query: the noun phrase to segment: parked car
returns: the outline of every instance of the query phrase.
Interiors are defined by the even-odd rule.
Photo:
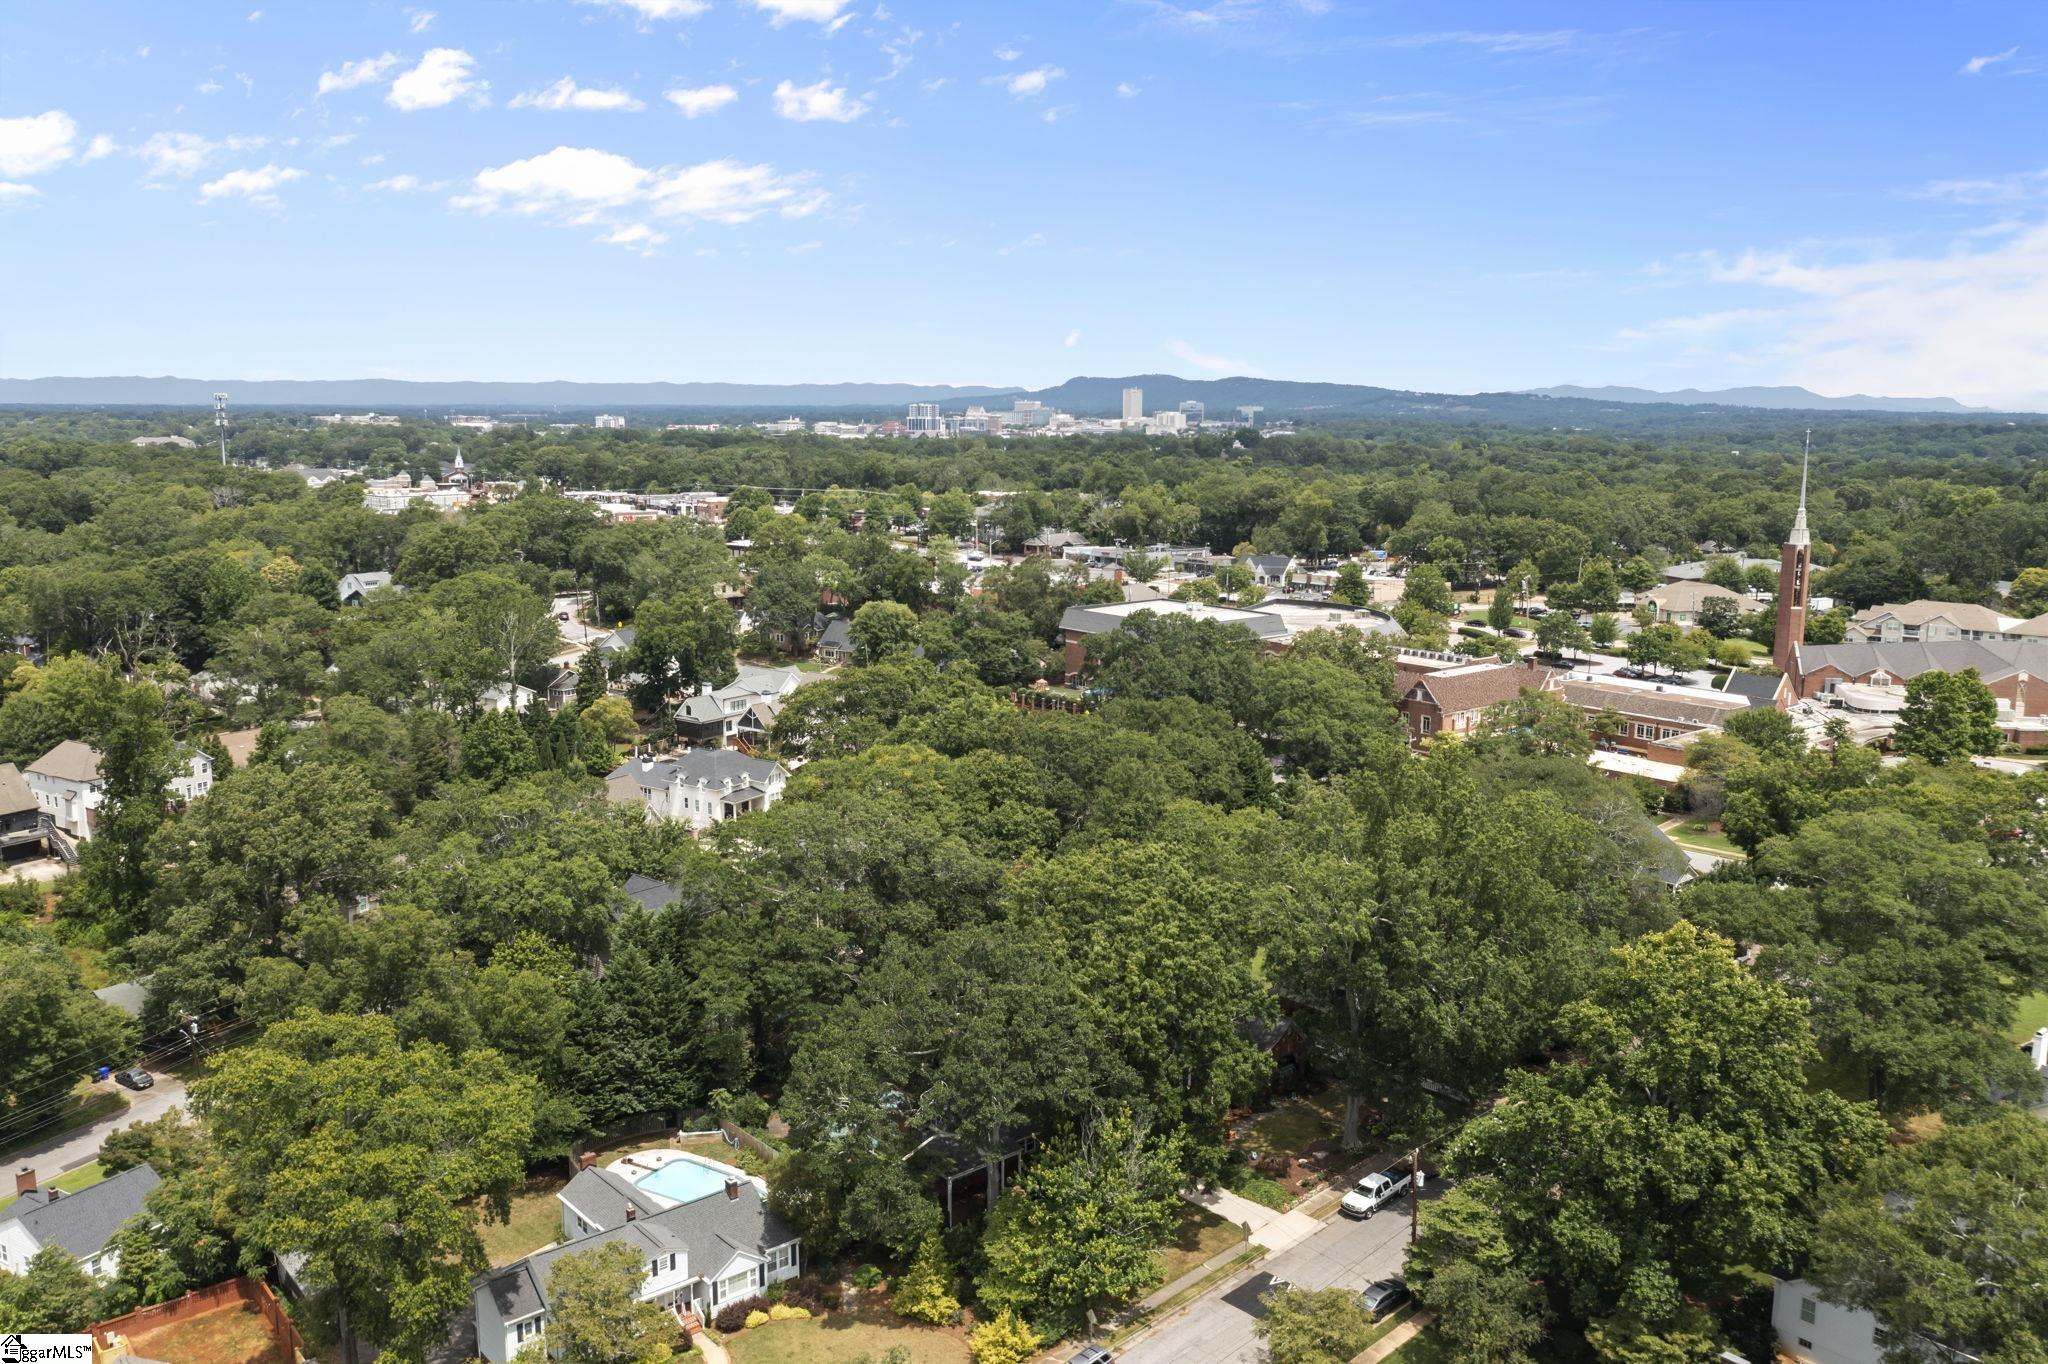
[[[1413,1183],[1413,1173],[1407,1162],[1403,1161],[1380,1172],[1364,1176],[1340,1201],[1340,1211],[1346,1216],[1364,1219],[1409,1190]]]
[[[142,1068],[128,1068],[114,1072],[112,1078],[118,1085],[139,1091],[153,1087],[154,1081],[153,1076]]]
[[[1550,609],[1546,605],[1533,603],[1525,606],[1521,609],[1521,614],[1532,619],[1540,619],[1548,614]]]
[[[1105,1348],[1091,1344],[1082,1346],[1071,1358],[1069,1364],[1114,1364],[1114,1356]]]
[[[1362,1304],[1374,1321],[1379,1320],[1411,1301],[1412,1293],[1401,1277],[1396,1276],[1375,1281],[1361,1292]]]
[[[1634,680],[1659,680],[1662,675],[1652,669],[1636,667],[1625,667],[1616,670],[1614,676]]]

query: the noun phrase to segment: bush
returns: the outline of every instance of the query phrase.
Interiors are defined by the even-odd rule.
[[[1005,1309],[995,1317],[976,1326],[969,1334],[969,1349],[976,1364],[1022,1364],[1038,1350],[1039,1338],[1013,1309]]]
[[[768,1296],[774,1301],[806,1309],[812,1314],[835,1309],[840,1305],[837,1285],[811,1275],[805,1275],[797,1279],[781,1281],[771,1286]]]
[[[723,1333],[731,1333],[739,1331],[749,1324],[748,1319],[751,1314],[763,1311],[770,1305],[764,1297],[753,1296],[722,1305],[713,1320],[713,1327]]]
[[[850,1279],[855,1287],[865,1291],[874,1289],[884,1282],[883,1272],[876,1265],[863,1263],[854,1272]]]
[[[960,1305],[954,1294],[952,1274],[939,1236],[933,1232],[922,1241],[910,1266],[899,1278],[891,1302],[892,1309],[901,1316],[936,1325],[949,1324],[959,1315]]]
[[[769,1320],[776,1321],[809,1319],[813,1314],[805,1308],[788,1304],[777,1303],[768,1310],[767,1316]]]
[[[760,1310],[755,1310],[748,1313],[744,1322],[745,1328],[750,1329],[766,1324],[772,1319],[769,1312]]]
[[[707,1098],[710,1108],[717,1117],[738,1127],[753,1129],[765,1126],[769,1113],[769,1106],[765,1099],[747,1090],[735,1092],[720,1088],[711,1091]]]

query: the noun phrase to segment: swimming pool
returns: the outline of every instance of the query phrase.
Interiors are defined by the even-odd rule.
[[[637,1186],[677,1203],[686,1203],[723,1190],[727,1176],[724,1172],[685,1155],[668,1161],[656,1169],[640,1175],[633,1181]]]

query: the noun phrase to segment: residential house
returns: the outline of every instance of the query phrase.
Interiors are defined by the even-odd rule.
[[[1255,554],[1244,557],[1244,566],[1250,569],[1255,583],[1259,586],[1271,590],[1279,589],[1287,585],[1289,574],[1296,569],[1296,561],[1292,556],[1279,554]]]
[[[1773,1293],[1772,1322],[1781,1357],[1798,1364],[1882,1364],[1883,1338],[1875,1317],[1869,1312],[1828,1302],[1817,1286],[1800,1277],[1776,1280]]]
[[[386,589],[402,593],[404,588],[393,583],[392,574],[387,572],[348,573],[339,579],[337,585],[337,595],[340,605],[347,607],[363,606],[373,592]]]
[[[538,694],[528,687],[500,682],[486,689],[478,698],[479,710],[485,712],[510,712],[522,714],[537,700]]]
[[[1667,583],[1703,581],[1708,570],[1708,561],[1703,559],[1674,564],[1663,569],[1660,576]],[[1733,559],[1737,567],[1745,573],[1754,568],[1764,568],[1776,573],[1780,566],[1779,560],[1743,555],[1723,556]]]
[[[1086,639],[1124,628],[1140,611],[1162,616],[1172,615],[1245,627],[1267,651],[1283,652],[1297,636],[1313,630],[1353,628],[1366,634],[1401,638],[1406,632],[1385,613],[1324,602],[1263,601],[1249,608],[1167,599],[1072,606],[1061,615],[1060,627],[1065,647],[1065,675],[1069,684],[1078,681],[1086,670]]]
[[[845,617],[830,617],[819,633],[813,656],[820,662],[835,665],[852,662],[853,648],[850,632],[850,620]]]
[[[1553,690],[1557,673],[1532,662],[1512,663],[1467,660],[1445,666],[1432,666],[1445,655],[1404,654],[1396,659],[1396,705],[1407,723],[1412,741],[1419,743],[1439,735],[1466,735],[1474,732],[1486,707],[1518,698],[1524,690]]]
[[[151,1166],[144,1162],[76,1192],[40,1188],[34,1168],[24,1168],[15,1176],[16,1199],[0,1213],[0,1273],[20,1274],[40,1250],[54,1245],[68,1252],[90,1276],[103,1282],[112,1278],[119,1268],[119,1250],[109,1244],[114,1232],[142,1211],[147,1196],[161,1181]]]
[[[116,1008],[131,1019],[140,1019],[147,1001],[147,986],[143,981],[129,980],[102,987],[92,991],[97,999]]]
[[[1996,641],[2048,635],[2047,617],[2025,620],[2004,616],[1991,608],[1977,604],[1918,600],[1905,604],[1872,606],[1854,616],[1845,629],[1845,642],[1911,642]]]
[[[674,715],[678,732],[690,742],[701,744],[730,743],[760,739],[769,732],[781,707],[809,677],[796,667],[768,667],[739,663],[734,681],[716,689],[705,685],[698,694],[685,699]]]
[[[796,1277],[800,1271],[800,1239],[767,1205],[765,1182],[707,1162],[694,1162],[714,1181],[719,1171],[729,1171],[722,1182],[684,1201],[670,1199],[650,1186],[644,1175],[639,1183],[614,1168],[586,1167],[561,1192],[562,1240],[482,1279],[473,1290],[479,1354],[493,1364],[506,1364],[528,1343],[544,1339],[552,1313],[550,1276],[560,1259],[618,1243],[634,1248],[647,1268],[637,1296],[671,1311],[708,1316],[723,1305],[757,1295],[772,1284]]]
[[[15,857],[24,849],[30,857],[42,853],[46,840],[46,815],[36,794],[29,786],[19,769],[13,763],[0,763],[0,856]]]
[[[1751,708],[1748,699],[1708,689],[1627,681],[1622,678],[1578,676],[1565,677],[1558,689],[1563,700],[1582,710],[1590,721],[1611,710],[1620,717],[1623,726],[1612,742],[1623,750],[1666,761],[1684,762],[1683,749],[1672,745],[1686,735],[1721,726],[1728,716]]]
[[[1755,606],[1751,598],[1723,587],[1701,581],[1682,581],[1663,584],[1644,595],[1656,610],[1656,622],[1690,628],[1698,623],[1702,608],[1708,600],[1727,599],[1741,612],[1747,612]]]
[[[1022,541],[1022,551],[1028,557],[1060,557],[1068,546],[1085,544],[1084,536],[1069,531],[1046,528]]]
[[[577,669],[573,665],[560,668],[547,684],[545,691],[546,705],[551,714],[574,702],[578,691],[579,677]]]
[[[605,636],[596,643],[595,648],[604,659],[609,667],[632,648],[636,635],[635,628],[629,624],[618,628]]]
[[[649,822],[664,820],[685,823],[698,833],[743,813],[770,808],[781,798],[789,773],[778,764],[727,749],[697,748],[664,758],[640,757],[622,764],[607,775],[607,792],[614,802],[643,804]]]
[[[100,771],[101,753],[82,742],[64,740],[29,766],[24,780],[52,825],[75,842],[91,838],[105,794],[105,784]],[[167,789],[170,801],[185,805],[209,793],[215,776],[211,759],[200,750],[182,745],[175,750],[173,772]]]
[[[650,915],[658,914],[675,904],[682,896],[682,887],[677,883],[665,881],[638,873],[631,873],[625,883],[622,892],[624,896]]]

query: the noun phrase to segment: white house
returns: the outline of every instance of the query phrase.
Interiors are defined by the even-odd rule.
[[[699,748],[659,759],[642,757],[627,761],[607,775],[607,791],[613,802],[643,804],[649,822],[665,820],[688,824],[699,832],[740,814],[769,808],[781,797],[789,775],[779,764],[730,750]]]
[[[794,667],[764,667],[741,663],[733,682],[715,689],[707,685],[680,705],[675,716],[679,730],[696,742],[765,735],[785,702],[805,681],[817,677]]]
[[[384,589],[403,592],[403,588],[394,584],[391,573],[386,572],[349,573],[339,579],[337,585],[337,598],[342,606],[362,606],[373,592]]]
[[[89,839],[105,796],[105,784],[100,769],[102,754],[80,741],[67,740],[55,746],[27,768],[23,776],[41,811],[49,815],[56,828],[76,842]],[[168,787],[171,800],[185,805],[209,792],[215,779],[211,759],[197,749],[179,747],[176,756],[184,758],[183,766],[176,766]]]
[[[38,1187],[34,1170],[26,1169],[16,1176],[17,1198],[0,1213],[0,1273],[21,1274],[37,1252],[51,1245],[62,1247],[94,1278],[105,1282],[118,1271],[119,1252],[108,1244],[116,1229],[141,1211],[148,1195],[160,1181],[152,1167],[144,1162],[85,1189],[70,1193]]]
[[[1715,584],[1690,580],[1667,583],[1650,590],[1645,596],[1655,609],[1657,623],[1689,627],[1697,624],[1705,603],[1711,600],[1728,600],[1741,612],[1747,612],[1755,606],[1753,599]]]
[[[558,1259],[615,1243],[633,1246],[647,1268],[638,1297],[678,1313],[695,1312],[701,1319],[725,1304],[756,1295],[771,1284],[798,1276],[801,1245],[796,1234],[766,1205],[765,1184],[733,1169],[677,1156],[700,1167],[707,1189],[679,1202],[627,1177],[623,1162],[608,1169],[584,1168],[557,1196],[562,1205],[563,1236],[559,1243],[491,1274],[473,1288],[479,1354],[493,1364],[507,1364],[526,1344],[544,1337],[551,1314],[550,1279]]]
[[[1881,1333],[1874,1316],[1863,1310],[1839,1306],[1825,1301],[1816,1286],[1801,1278],[1775,1282],[1772,1319],[1780,1350],[1786,1356],[1816,1364],[1881,1364]]]

